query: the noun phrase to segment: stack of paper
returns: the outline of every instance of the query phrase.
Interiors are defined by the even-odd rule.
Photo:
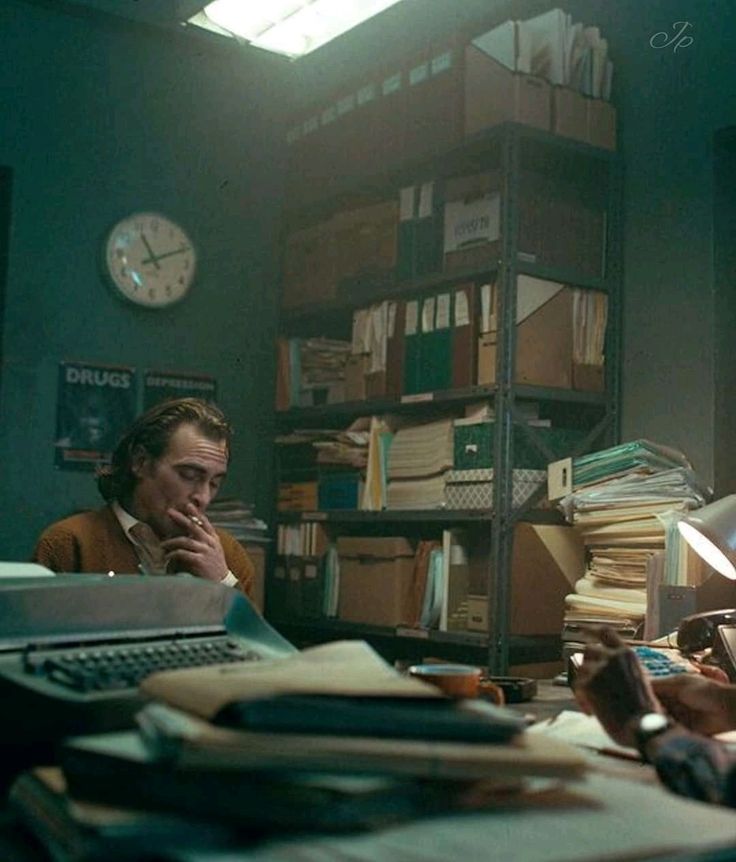
[[[207,511],[207,516],[213,526],[226,530],[241,542],[266,544],[270,541],[267,534],[268,530],[267,523],[253,516],[253,507],[236,498],[221,498],[211,503]]]
[[[445,474],[453,465],[453,419],[444,419],[428,423],[401,428],[394,434],[388,456],[387,473],[388,477],[387,508],[414,509],[443,507],[445,500]]]
[[[312,406],[322,403],[342,403],[345,399],[344,381],[345,377],[345,367],[351,351],[351,342],[325,338],[293,339],[278,339],[277,346],[278,359],[277,376],[277,409],[282,410],[298,406]]]
[[[573,24],[571,16],[560,9],[553,9],[536,17],[523,21],[507,21],[474,39],[473,43],[485,53],[512,70],[544,78],[554,85],[565,86],[596,98],[610,100],[613,71],[613,66],[608,57],[608,44],[597,27],[587,26],[580,22]]]
[[[560,501],[560,507],[582,534],[588,556],[585,574],[575,585],[574,592],[566,597],[565,626],[567,633],[578,632],[581,625],[607,623],[630,632],[640,625],[647,613],[647,574],[656,555],[664,553],[664,581],[670,583],[686,583],[688,578],[687,553],[675,525],[685,512],[705,504],[709,492],[698,480],[682,453],[647,441],[638,440],[573,460],[574,491]],[[592,481],[580,485],[581,477]]]

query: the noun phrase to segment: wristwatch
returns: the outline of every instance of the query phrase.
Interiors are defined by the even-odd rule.
[[[670,729],[674,724],[666,714],[655,712],[641,714],[636,720],[637,722],[635,730],[636,744],[640,754],[645,762],[650,762],[647,752],[647,748],[650,741],[655,737]]]

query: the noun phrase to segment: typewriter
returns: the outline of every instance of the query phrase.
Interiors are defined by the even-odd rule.
[[[136,575],[83,575],[0,580],[0,737],[0,743],[11,739],[14,744],[52,741],[71,734],[123,729],[133,725],[133,717],[144,703],[137,687],[146,676],[159,670],[284,657],[297,650],[264,621],[242,594],[228,587],[188,576],[143,577]]]

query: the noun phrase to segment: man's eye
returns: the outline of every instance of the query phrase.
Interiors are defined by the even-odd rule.
[[[196,481],[199,477],[199,473],[197,470],[186,468],[182,468],[178,471],[180,476],[187,481]]]

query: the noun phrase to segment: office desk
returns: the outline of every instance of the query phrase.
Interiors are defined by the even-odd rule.
[[[507,862],[628,862],[635,860],[707,860],[713,862],[736,858],[736,811],[698,803],[675,796],[661,787],[651,766],[589,752],[590,771],[579,782],[553,786],[484,811],[423,818],[367,833],[344,835],[304,835],[292,838],[276,838],[237,850],[200,852],[190,848],[155,855],[157,862],[360,862],[473,862],[480,860]],[[0,824],[0,853],[7,847],[17,848],[17,853],[0,857],[15,862],[40,862],[46,858],[7,816]],[[537,700],[514,707],[543,719],[574,704],[569,690],[541,682]],[[710,852],[723,847],[733,848],[720,855]],[[244,805],[257,804],[257,800],[243,800]]]

